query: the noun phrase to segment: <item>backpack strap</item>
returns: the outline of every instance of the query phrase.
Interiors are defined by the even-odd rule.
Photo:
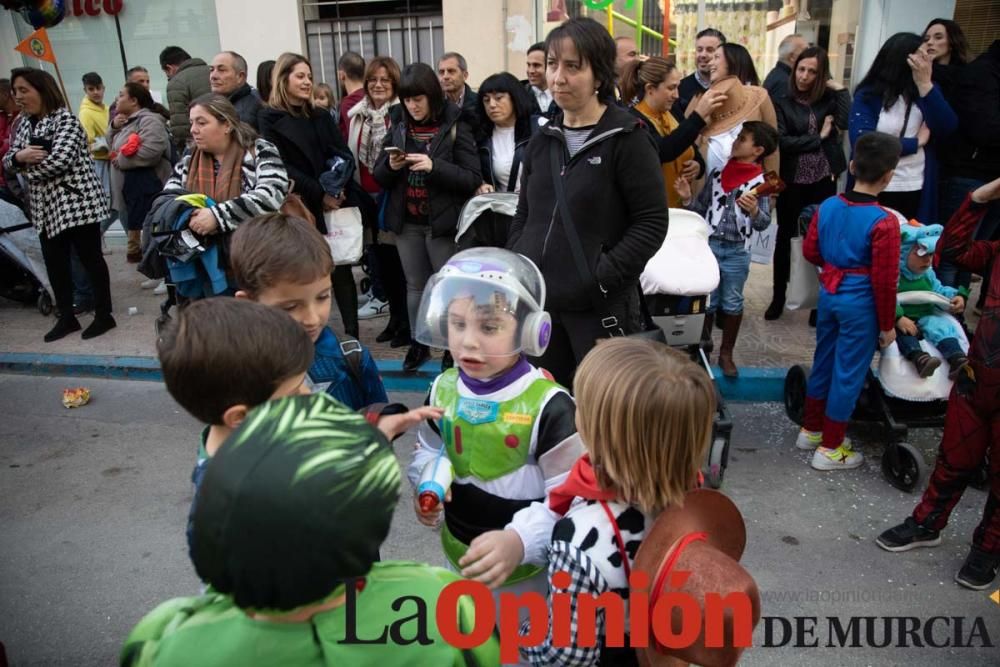
[[[347,368],[356,385],[361,392],[364,393],[363,376],[363,346],[357,339],[351,336],[344,334],[340,339],[340,348],[346,362]]]

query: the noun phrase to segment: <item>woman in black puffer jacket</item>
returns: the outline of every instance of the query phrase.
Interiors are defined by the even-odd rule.
[[[790,272],[790,240],[797,235],[798,216],[805,207],[819,203],[836,194],[836,179],[848,167],[838,130],[847,130],[851,103],[850,93],[843,86],[829,79],[829,64],[826,52],[820,47],[811,47],[804,50],[796,60],[790,80],[788,95],[777,100],[776,105],[781,158],[780,171],[787,188],[777,199],[778,229],[773,262],[773,298],[765,313],[765,320],[779,319],[784,308],[786,288]]]
[[[389,194],[384,220],[397,235],[397,247],[407,283],[407,306],[412,332],[426,281],[444,265],[455,251],[455,236],[461,207],[483,181],[472,130],[464,121],[460,121],[461,110],[445,99],[436,75],[427,64],[415,63],[404,68],[397,97],[403,102],[403,122],[394,123],[386,144],[382,154],[375,165],[374,178]],[[427,346],[413,341],[402,368],[410,372],[417,370],[431,354]]]
[[[577,365],[600,338],[642,331],[638,281],[647,261],[661,246],[667,230],[666,192],[656,146],[640,120],[614,102],[615,43],[605,29],[593,19],[571,19],[552,31],[546,41],[549,81],[560,112],[530,140],[524,157],[519,202],[507,247],[532,259],[544,275],[548,296],[545,306],[552,318],[551,343],[537,364],[549,370],[560,384],[570,388]],[[552,162],[565,194],[569,215],[591,275],[584,277],[578,269],[566,231],[567,222],[559,212]]]

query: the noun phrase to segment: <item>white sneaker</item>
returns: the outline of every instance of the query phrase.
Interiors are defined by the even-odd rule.
[[[140,283],[140,287],[143,289],[153,289],[159,286],[163,281],[160,279],[153,278],[145,280]]]
[[[389,307],[388,302],[382,301],[372,296],[372,299],[358,310],[358,319],[361,320],[374,318],[387,315],[389,314]]]
[[[165,280],[161,280],[158,286],[157,285],[153,291],[153,294],[158,295],[163,295],[167,293],[167,286]]]
[[[813,451],[822,443],[822,431],[809,431],[804,428],[801,428],[797,436],[796,443],[796,447],[801,450]]]
[[[835,449],[830,449],[822,447],[818,447],[814,453],[811,462],[811,466],[815,469],[823,471],[844,470],[854,469],[861,466],[865,460],[861,453],[853,451],[842,444],[842,445]]]
[[[359,307],[364,305],[371,301],[373,294],[370,288],[368,291],[359,295],[358,300]]]

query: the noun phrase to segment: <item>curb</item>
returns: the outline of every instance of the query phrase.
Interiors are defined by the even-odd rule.
[[[30,375],[85,377],[162,382],[162,375],[158,361],[154,357],[20,353],[0,352],[0,372]],[[723,377],[719,368],[713,365],[712,369],[718,388],[725,400],[737,402],[779,402],[783,400],[783,388],[786,368],[742,367],[740,377],[733,379]],[[377,360],[386,390],[390,392],[426,392],[438,371],[438,360],[426,362],[416,374],[403,373],[401,360]]]

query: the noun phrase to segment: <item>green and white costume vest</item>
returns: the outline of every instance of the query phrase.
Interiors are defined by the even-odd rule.
[[[564,391],[557,383],[544,377],[540,373],[516,394],[505,396],[502,389],[493,400],[461,392],[458,369],[450,369],[437,378],[432,391],[431,404],[445,409],[440,424],[440,434],[457,481],[493,481],[516,472],[525,466],[534,464],[535,446],[539,418],[547,402],[556,391]],[[468,548],[468,544],[455,535],[449,524],[460,519],[457,515],[486,516],[504,515],[495,529],[502,529],[519,507],[515,503],[526,505],[529,501],[516,501],[491,495],[479,489],[478,494],[484,502],[468,507],[456,496],[446,509],[446,520],[441,531],[443,549],[452,566],[459,570],[458,561]],[[543,569],[532,565],[520,565],[505,583],[510,584],[533,576]],[[544,485],[534,495],[534,500],[544,500]],[[509,512],[503,509],[511,505]]]

